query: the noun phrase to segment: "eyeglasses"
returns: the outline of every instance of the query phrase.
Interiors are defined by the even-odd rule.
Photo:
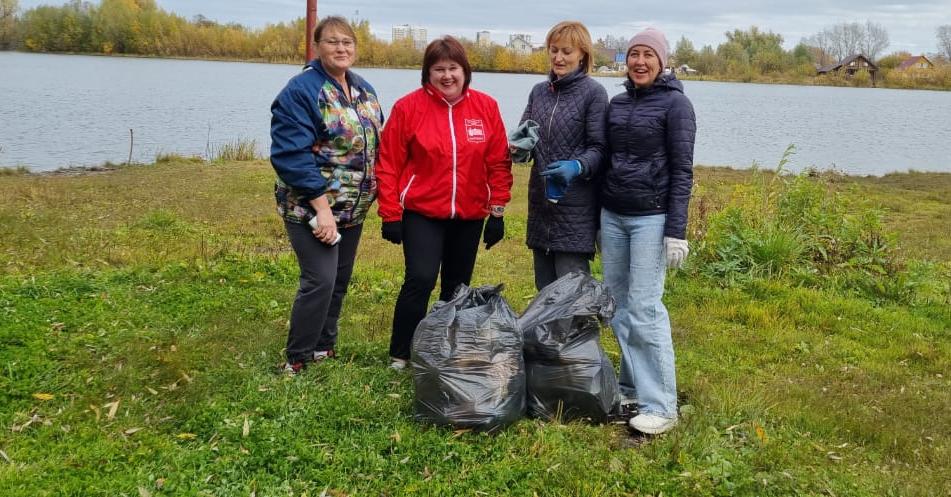
[[[351,48],[355,45],[355,41],[351,39],[340,39],[342,40],[334,39],[321,39],[320,41],[329,45],[336,47],[342,46],[345,48]]]

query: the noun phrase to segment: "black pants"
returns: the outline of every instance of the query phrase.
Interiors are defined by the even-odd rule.
[[[589,254],[579,253],[556,252],[537,249],[533,249],[533,257],[535,281],[536,290],[540,290],[557,279],[574,270],[590,273],[589,261],[591,257]]]
[[[439,275],[441,280],[440,300],[449,300],[460,283],[470,284],[484,220],[446,220],[432,219],[407,210],[402,217],[403,243],[405,266],[405,278],[396,303],[390,346],[390,357],[409,359],[412,339],[417,326],[425,315],[429,298]]]
[[[285,226],[300,267],[300,285],[291,311],[290,326],[286,350],[287,361],[293,363],[311,360],[315,351],[332,350],[336,344],[338,332],[337,325],[343,300],[351,277],[358,244],[362,233],[362,224],[347,228],[337,228],[343,238],[336,246],[329,246],[318,240],[307,225],[285,221]]]

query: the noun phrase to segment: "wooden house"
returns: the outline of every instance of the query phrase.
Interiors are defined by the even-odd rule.
[[[926,70],[934,68],[934,64],[923,55],[915,56],[907,58],[901,62],[897,68],[899,71],[916,70]]]
[[[871,77],[873,82],[876,80],[876,74],[879,68],[874,64],[865,56],[861,54],[854,54],[837,63],[827,65],[817,69],[818,75],[843,72],[848,76],[852,76],[857,72],[861,70],[866,70]]]

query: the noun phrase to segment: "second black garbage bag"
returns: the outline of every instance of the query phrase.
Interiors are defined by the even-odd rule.
[[[416,419],[434,424],[492,432],[517,420],[525,414],[525,372],[522,351],[522,338],[515,314],[501,294],[502,285],[473,288],[460,285],[451,301],[437,303],[415,330],[411,353],[414,378]]]
[[[571,272],[543,288],[519,318],[518,323],[523,332],[526,369],[528,414],[535,417],[565,421],[584,419],[596,422],[604,422],[613,409],[618,395],[617,378],[614,368],[600,344],[600,323],[609,321],[614,314],[615,304],[604,285],[589,275],[581,272]]]

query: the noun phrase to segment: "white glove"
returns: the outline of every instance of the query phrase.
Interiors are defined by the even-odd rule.
[[[688,242],[685,240],[669,237],[664,237],[664,243],[667,266],[669,268],[681,268],[689,252]]]

